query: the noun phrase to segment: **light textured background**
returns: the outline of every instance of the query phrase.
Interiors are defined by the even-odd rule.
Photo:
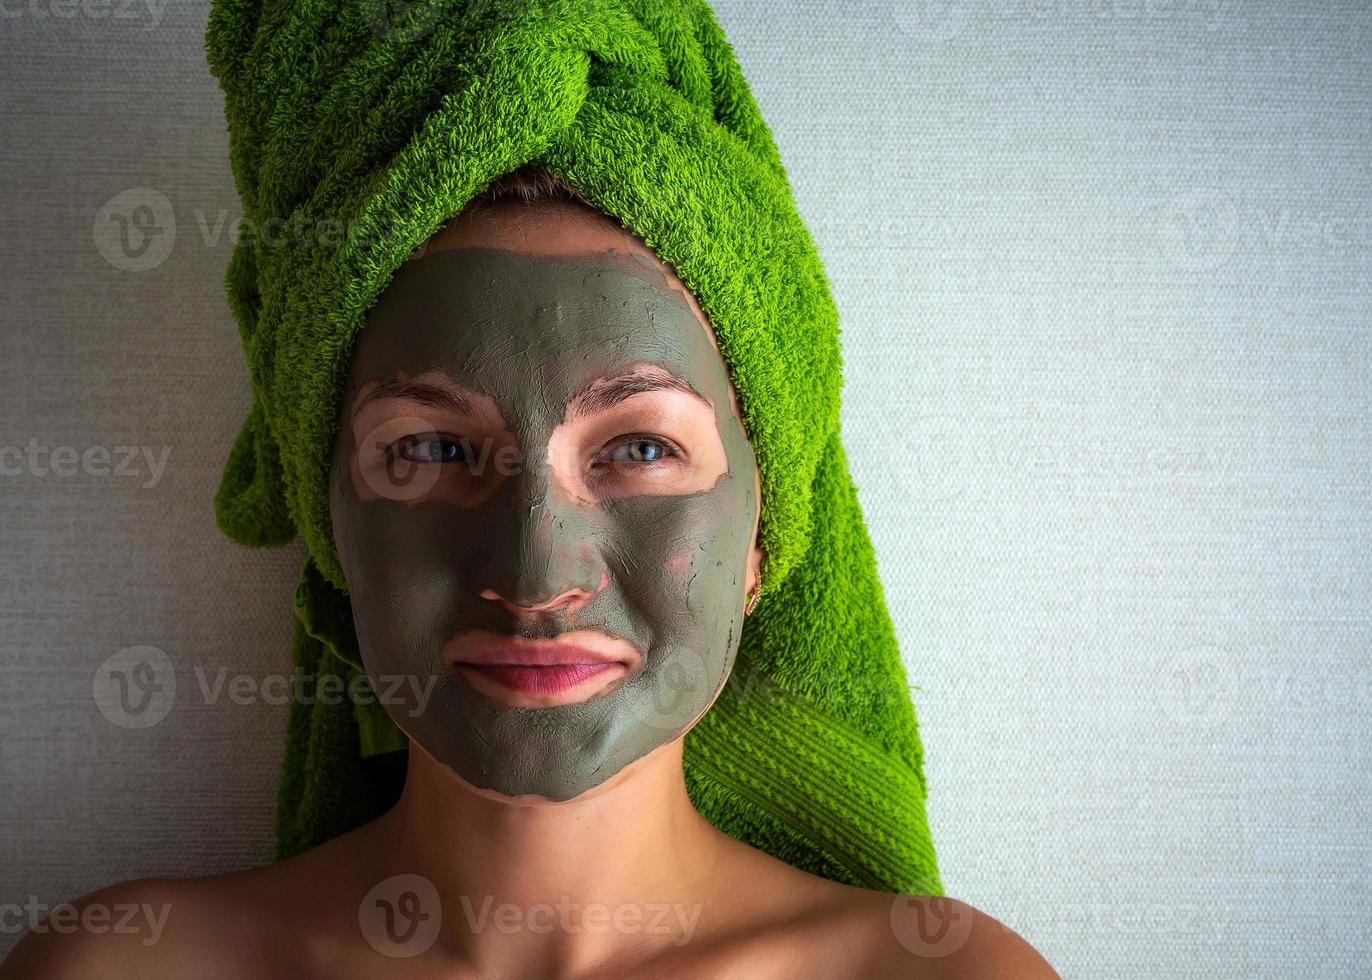
[[[719,2],[718,11],[777,136],[845,316],[845,437],[908,662],[926,741],[931,817],[947,889],[1012,925],[1072,977],[1356,977],[1372,973],[1369,522],[1372,211],[1372,12],[1363,0],[1293,3],[1222,0],[1002,0],[992,3]],[[249,401],[244,364],[221,284],[237,202],[228,171],[221,96],[202,59],[205,3],[88,7],[36,0],[6,5],[0,44],[3,331],[0,335],[0,447],[40,453],[0,478],[0,902],[52,904],[121,878],[225,871],[266,860],[284,707],[203,692],[220,670],[261,680],[285,665],[299,547],[252,554],[217,535],[209,508],[219,469]],[[178,684],[172,712],[147,730],[118,728],[99,709],[93,687],[100,663],[136,644],[165,651]],[[108,261],[106,204],[144,186],[165,195],[176,221],[170,254],[145,272]],[[159,478],[143,457],[136,475],[45,472],[56,446],[168,453]],[[14,943],[19,913],[0,914],[0,952]]]

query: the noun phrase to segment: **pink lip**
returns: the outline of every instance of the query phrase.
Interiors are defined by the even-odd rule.
[[[533,666],[540,667],[587,664],[624,663],[625,656],[619,647],[609,648],[610,644],[582,630],[577,636],[585,642],[576,642],[564,639],[554,641],[536,640],[515,636],[501,636],[487,633],[471,634],[471,639],[452,652],[452,662],[456,664]]]
[[[482,630],[469,631],[455,638],[443,651],[443,660],[449,667],[467,675],[469,681],[478,678],[488,686],[493,683],[520,696],[513,702],[518,706],[550,705],[565,702],[578,694],[573,689],[603,684],[613,676],[632,671],[643,656],[631,642],[594,629],[579,629],[560,634],[556,640],[537,639]]]
[[[478,672],[515,691],[534,694],[555,694],[576,686],[588,679],[620,665],[614,662],[597,662],[535,666],[524,664],[482,664],[460,663],[456,666]]]

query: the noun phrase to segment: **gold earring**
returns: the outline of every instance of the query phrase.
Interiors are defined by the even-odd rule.
[[[746,605],[744,611],[745,616],[751,614],[754,610],[760,598],[760,582],[750,594]]]

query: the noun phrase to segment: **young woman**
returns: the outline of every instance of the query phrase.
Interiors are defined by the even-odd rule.
[[[408,770],[398,802],[376,819],[284,861],[223,876],[126,882],[82,897],[75,909],[149,908],[161,931],[45,930],[28,935],[3,964],[4,979],[79,977],[691,977],[1056,977],[1034,948],[995,919],[959,901],[848,886],[798,869],[713,828],[690,803],[683,771],[683,736],[720,696],[732,660],[728,632],[758,586],[760,479],[726,363],[695,297],[649,247],[549,175],[525,170],[493,187],[402,267],[372,311],[351,357],[332,466],[331,517],[352,600],[359,645],[370,675],[438,678],[387,707],[409,736]],[[689,664],[677,703],[665,705],[652,674]],[[511,722],[524,708],[566,708],[558,727]],[[618,770],[597,783],[591,762]]]
[[[292,703],[278,810],[278,862],[225,876],[126,883],[88,895],[63,917],[90,924],[136,909],[147,929],[35,928],[0,969],[0,976],[389,977],[1048,977],[1054,972],[1028,944],[992,918],[943,895],[925,816],[921,745],[903,667],[838,428],[841,363],[837,309],[770,132],[706,0],[496,0],[391,4],[376,0],[213,0],[205,44],[225,96],[233,168],[251,237],[236,244],[226,283],[251,370],[254,399],[214,500],[218,527],[246,546],[306,543],[293,646],[293,679],[317,684]],[[347,698],[328,698],[327,682],[347,682]]]

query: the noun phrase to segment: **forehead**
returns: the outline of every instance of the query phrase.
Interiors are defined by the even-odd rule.
[[[427,255],[442,250],[469,247],[486,247],[545,257],[602,254],[616,254],[634,259],[643,273],[661,273],[662,279],[652,274],[650,281],[674,290],[685,300],[714,342],[713,332],[695,297],[670,267],[641,239],[605,213],[578,203],[562,201],[545,201],[529,204],[509,201],[457,215],[421,246],[420,251]]]
[[[368,383],[439,369],[458,383],[502,401],[528,400],[531,391],[559,405],[587,383],[638,361],[656,363],[694,386],[717,406],[730,404],[732,394],[723,360],[701,315],[671,283],[664,272],[640,255],[618,251],[575,255],[534,255],[487,247],[467,246],[438,250],[401,265],[369,315],[352,357],[349,388],[353,391]]]

